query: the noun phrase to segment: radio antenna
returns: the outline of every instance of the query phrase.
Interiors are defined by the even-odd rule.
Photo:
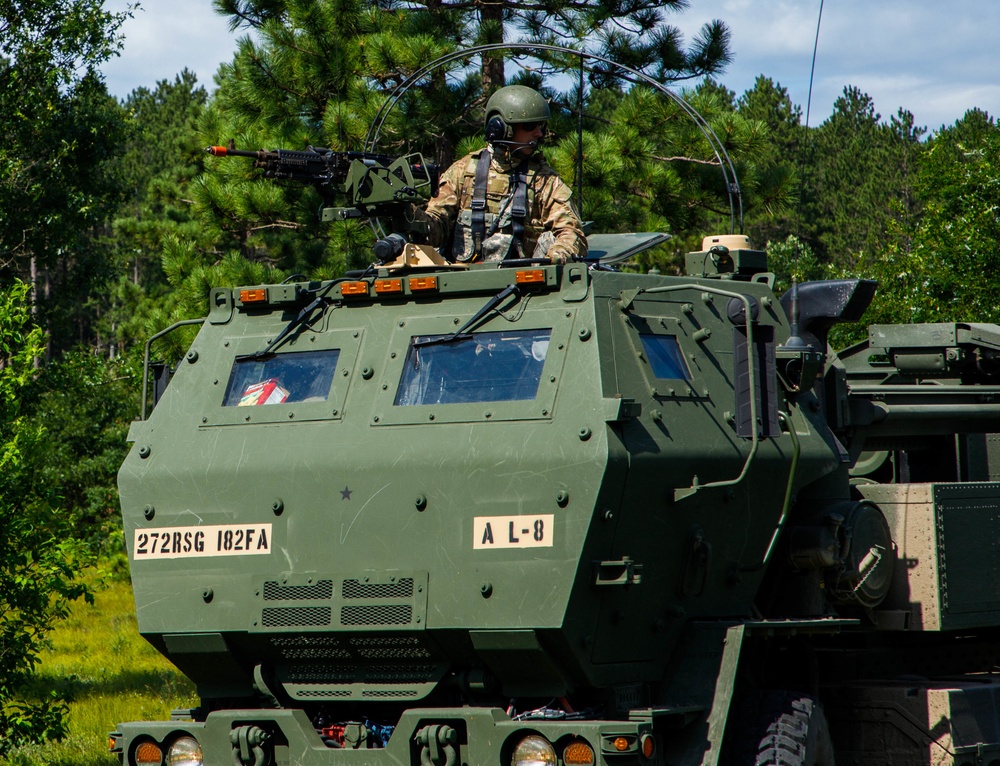
[[[820,30],[824,0],[820,0],[820,4],[816,30],[810,75],[807,102],[807,110],[805,126],[809,127],[810,112],[813,83]]]

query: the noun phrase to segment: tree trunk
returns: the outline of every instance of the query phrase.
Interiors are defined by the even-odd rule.
[[[503,26],[504,4],[502,0],[491,1],[487,0],[479,4],[480,25],[483,31],[480,43],[485,44],[504,43],[504,30]],[[505,85],[504,58],[502,52],[482,54],[482,85],[483,97],[487,98],[497,89]]]

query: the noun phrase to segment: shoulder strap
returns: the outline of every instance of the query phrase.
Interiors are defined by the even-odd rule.
[[[471,219],[470,226],[473,242],[473,259],[478,259],[482,253],[482,245],[486,229],[485,221],[486,201],[486,195],[491,158],[490,149],[485,149],[479,156],[476,167],[473,195],[471,203]]]
[[[513,179],[516,186],[511,203],[511,219],[513,239],[511,245],[511,251],[519,253],[522,247],[522,242],[527,214],[528,170],[530,157],[522,161],[513,174]]]

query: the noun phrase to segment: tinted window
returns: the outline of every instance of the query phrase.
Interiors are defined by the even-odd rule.
[[[647,334],[640,334],[640,338],[650,365],[655,376],[662,379],[675,379],[690,380],[690,375],[683,358],[676,336]]]
[[[551,329],[507,332],[477,333],[465,339],[422,346],[413,344],[440,336],[419,336],[412,338],[394,403],[400,405],[459,403],[526,400],[535,398],[548,348]]]
[[[339,355],[339,349],[321,351],[279,354],[261,361],[247,359],[234,362],[227,388],[224,406],[249,406],[292,402],[325,401],[329,395]]]

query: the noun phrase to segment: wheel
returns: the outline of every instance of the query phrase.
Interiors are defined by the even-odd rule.
[[[723,762],[731,766],[835,766],[834,754],[826,718],[821,704],[809,695],[779,691],[775,692],[758,692],[747,697],[737,706],[735,719],[731,719],[727,732]]]

